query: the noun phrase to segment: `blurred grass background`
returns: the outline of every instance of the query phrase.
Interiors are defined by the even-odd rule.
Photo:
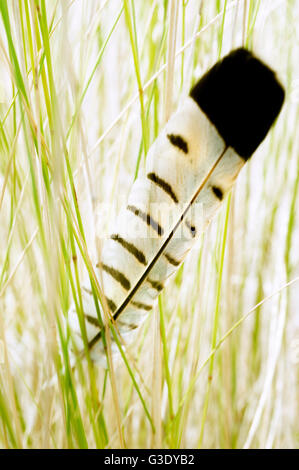
[[[0,420],[0,448],[163,448],[293,448],[299,445],[299,242],[298,194],[299,180],[298,155],[299,97],[299,1],[203,0],[136,1],[132,0],[0,0]],[[277,123],[240,176],[230,197],[175,277],[171,279],[129,353],[108,372],[84,359],[73,371],[70,367],[69,346],[63,320],[74,297],[80,310],[82,277],[87,273],[93,279],[93,267],[98,260],[102,241],[114,219],[110,204],[117,210],[125,201],[134,178],[144,169],[146,153],[171,113],[203,72],[222,56],[241,44],[251,49],[274,68],[286,89],[286,101]]]

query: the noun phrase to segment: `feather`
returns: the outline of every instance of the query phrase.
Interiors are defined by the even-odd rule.
[[[125,342],[132,342],[138,329],[153,306],[166,281],[176,270],[215,214],[233,185],[241,169],[264,138],[280,111],[284,98],[284,91],[273,71],[247,50],[241,48],[234,51],[213,66],[195,85],[176,113],[172,116],[149,151],[146,164],[146,174],[135,181],[130,193],[127,207],[121,211],[110,238],[104,243],[102,259],[97,268],[102,270],[103,290],[118,330]],[[85,291],[84,310],[91,357],[105,365],[104,351],[96,311],[89,292]],[[70,318],[74,330],[78,332],[78,319],[73,308]],[[113,352],[117,352],[117,346],[113,342]]]

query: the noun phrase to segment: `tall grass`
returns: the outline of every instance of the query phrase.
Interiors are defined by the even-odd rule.
[[[159,1],[32,0],[0,1],[0,346],[0,448],[113,448],[118,447],[289,448],[298,446],[299,340],[299,223],[298,216],[299,158],[297,131],[299,124],[298,37],[299,1]],[[88,355],[73,368],[69,358],[70,341],[64,320],[71,302],[74,298],[85,339],[81,286],[84,276],[90,277],[100,320],[102,299],[100,282],[93,273],[100,255],[102,242],[115,217],[105,204],[118,208],[124,203],[134,178],[144,170],[147,150],[192,83],[219,57],[241,44],[251,48],[277,71],[286,88],[286,102],[276,125],[238,179],[237,185],[220,212],[159,299],[158,305],[141,330],[135,345],[125,351],[120,343],[121,359],[106,370],[92,363]]]

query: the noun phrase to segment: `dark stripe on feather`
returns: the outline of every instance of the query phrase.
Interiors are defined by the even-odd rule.
[[[106,296],[106,301],[110,311],[113,313],[117,308],[116,304],[112,300],[107,297]],[[93,295],[92,290],[87,288],[83,286],[83,290],[88,293],[88,294]],[[87,318],[87,315],[86,316]]]
[[[179,135],[169,134],[167,134],[167,137],[171,143],[173,145],[177,147],[181,150],[186,154],[188,153],[188,145],[184,138]]]
[[[159,236],[164,235],[164,229],[148,214],[147,214],[134,206],[130,205],[126,208],[140,218],[150,226],[157,232]]]
[[[149,311],[153,308],[152,307],[151,305],[144,304],[140,302],[136,301],[131,301],[131,304],[137,308],[140,309],[147,311]]]
[[[161,178],[154,173],[148,173],[146,177],[158,186],[166,193],[172,198],[175,203],[178,203],[178,201],[177,197],[172,188],[171,185]]]
[[[117,307],[113,300],[107,297],[106,298],[107,304],[109,308],[109,309],[113,314],[114,312],[117,308]]]
[[[93,326],[100,327],[100,325],[98,319],[98,318],[92,316],[87,314],[85,314],[85,317],[88,322],[89,323],[93,325]]]
[[[141,264],[146,265],[147,265],[147,261],[142,251],[135,247],[135,245],[127,241],[118,235],[117,234],[113,234],[112,236],[111,234],[111,239],[119,243],[125,249],[135,257]]]
[[[181,262],[177,260],[170,256],[169,254],[165,253],[164,254],[164,255],[168,262],[174,266],[178,266],[180,263]]]
[[[127,327],[132,330],[134,330],[138,328],[138,325],[132,323],[128,323],[130,324],[124,322],[120,320],[118,320],[119,327],[120,326]]]
[[[190,231],[193,238],[196,236],[196,227],[192,225],[187,221],[186,220],[185,224]]]
[[[125,275],[116,269],[112,267],[102,263],[101,264],[102,269],[115,279],[115,280],[121,284],[124,289],[129,290],[130,290],[131,286],[130,282],[125,276]]]
[[[149,278],[148,277],[147,281],[151,286],[159,292],[162,290],[163,290],[164,286],[163,283],[162,283],[158,281],[153,280]]]
[[[212,190],[215,196],[221,201],[222,201],[223,197],[223,192],[221,188],[214,186],[212,186]]]

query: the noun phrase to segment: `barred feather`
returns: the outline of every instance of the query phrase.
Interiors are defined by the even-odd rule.
[[[152,308],[167,279],[176,271],[200,235],[214,216],[227,194],[231,189],[241,169],[263,139],[280,111],[284,97],[283,89],[270,69],[245,49],[237,49],[215,65],[193,88],[176,113],[172,116],[151,148],[147,156],[145,175],[137,179],[131,188],[127,205],[120,213],[110,238],[104,243],[101,261],[97,268],[102,270],[102,288],[123,340],[128,343],[134,340],[134,335]],[[105,358],[97,316],[91,292],[86,288],[83,293],[83,304],[91,357],[105,365]],[[83,347],[77,315],[73,306],[68,314],[72,329],[77,333],[78,347]],[[117,351],[117,346],[113,343],[113,352]]]

